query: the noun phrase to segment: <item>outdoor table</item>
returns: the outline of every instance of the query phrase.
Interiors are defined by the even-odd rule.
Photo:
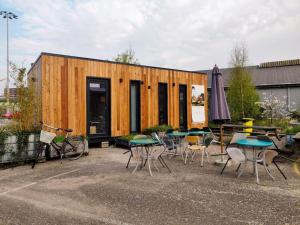
[[[189,133],[187,132],[174,132],[166,134],[170,137],[178,139],[179,148],[180,150],[180,154],[177,154],[177,148],[176,151],[175,155],[181,155],[183,158],[182,145],[182,141],[185,137],[189,135]]]
[[[143,153],[142,149],[145,148],[147,156],[146,163],[149,156],[151,152],[149,151],[151,151],[150,147],[156,144],[158,144],[160,143],[156,140],[150,138],[146,138],[144,139],[135,139],[130,141],[130,145],[133,146],[140,146],[141,148],[141,153],[140,151],[141,156]],[[151,165],[149,164],[152,164],[148,162],[148,169],[151,176],[152,176]],[[134,173],[138,167],[138,162],[133,172]],[[141,163],[141,169],[143,165],[143,159]],[[138,148],[137,151],[139,151]]]
[[[256,155],[256,149],[259,148],[263,151],[267,149],[265,148],[272,146],[273,144],[273,142],[268,141],[264,141],[256,139],[251,139],[247,138],[249,139],[241,139],[237,141],[237,144],[242,146],[245,147],[252,147],[253,153],[253,159],[251,160],[246,157],[247,158],[245,159],[253,162],[253,172],[256,173],[257,183],[259,184],[258,172],[255,170],[255,166],[258,160],[257,156]],[[272,177],[270,173],[267,171],[270,176]],[[245,153],[245,149],[243,148],[244,149],[244,153]],[[264,154],[263,157],[265,156]],[[244,155],[246,156],[246,154]]]
[[[211,133],[212,132],[206,131],[191,131],[187,133],[190,135],[204,135],[204,136]]]

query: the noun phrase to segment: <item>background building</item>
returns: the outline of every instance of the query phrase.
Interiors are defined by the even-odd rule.
[[[285,101],[290,110],[297,109],[295,110],[300,111],[300,59],[296,59],[294,60],[278,61],[262,63],[258,65],[245,67],[251,75],[253,83],[256,87],[262,101],[263,95],[265,93],[266,95],[273,94],[281,100]],[[223,75],[225,91],[229,86],[229,81],[232,68],[222,68],[220,70]],[[212,70],[203,70],[198,72],[203,72],[208,74],[208,91],[210,91],[211,85]]]
[[[55,127],[72,128],[74,135],[79,134],[87,135],[90,142],[134,133],[138,133],[147,128],[160,124],[168,124],[183,129],[207,126],[208,122],[207,103],[202,96],[207,94],[207,75],[202,73],[156,67],[119,63],[110,61],[79,57],[47,53],[42,53],[29,71],[29,77],[35,77],[37,88],[41,101],[41,120],[45,123]],[[192,96],[192,90],[196,91]]]

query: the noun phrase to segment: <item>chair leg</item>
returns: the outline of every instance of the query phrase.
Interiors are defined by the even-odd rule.
[[[188,156],[188,152],[186,150],[185,152],[185,157],[184,164],[186,165],[187,160]]]
[[[161,163],[162,167],[166,167],[165,166],[161,160],[159,156],[158,158],[159,162]]]
[[[132,174],[134,174],[139,166],[139,157],[136,162],[136,165],[133,171],[132,170]]]
[[[157,172],[159,172],[159,169],[156,164],[155,160],[152,161],[155,168],[156,168]]]
[[[286,181],[287,179],[287,178],[280,168],[279,167],[275,161],[273,161],[273,162],[281,174],[285,179]]]
[[[202,152],[201,163],[201,167],[203,167],[204,156],[205,150],[203,148]]]
[[[159,157],[163,163],[170,173],[171,173],[171,170],[170,169],[164,160],[160,155]]]
[[[151,168],[151,164],[150,166],[151,162],[151,159],[150,158],[146,159],[148,160],[148,167],[150,175],[150,176],[154,176],[152,174]]]
[[[209,161],[209,155],[205,147],[205,151],[207,158],[208,163]]]
[[[241,165],[241,163],[239,163],[238,167],[237,167],[236,171],[237,173]]]
[[[272,179],[274,182],[275,179],[272,175],[270,171],[266,165],[265,168],[268,174]]]
[[[146,164],[148,160],[148,158],[146,158],[144,163],[142,162],[143,167],[145,167]],[[149,163],[149,162],[148,161],[148,163]]]
[[[237,177],[239,178],[243,173],[246,167],[246,161],[245,161],[243,166],[240,172]],[[240,163],[238,169],[241,165],[241,163]]]
[[[221,174],[222,176],[223,172],[225,169],[228,163],[231,158],[228,158],[221,172]]]
[[[126,168],[128,168],[130,161],[131,161],[132,155],[130,155],[130,156],[127,163]]]
[[[257,162],[255,162],[255,172],[256,176],[257,184],[259,184],[258,169],[257,166]]]
[[[191,162],[195,161],[194,160],[195,154],[196,156],[196,151],[194,151],[191,155]]]

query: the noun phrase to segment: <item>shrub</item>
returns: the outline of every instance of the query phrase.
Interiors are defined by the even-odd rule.
[[[123,136],[117,139],[123,140],[126,141],[134,140],[132,139],[137,135],[135,134],[128,134],[130,135]]]
[[[172,129],[172,126],[164,124],[162,125],[157,125],[153,127],[145,128],[142,133],[146,135],[149,135],[154,132],[165,132],[169,129]]]
[[[300,125],[296,125],[298,126],[290,127],[286,128],[285,131],[286,134],[295,134],[299,132],[300,132]]]

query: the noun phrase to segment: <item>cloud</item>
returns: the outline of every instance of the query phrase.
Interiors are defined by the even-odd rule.
[[[6,6],[16,11],[20,16],[17,29],[18,35],[13,35],[12,42],[11,58],[19,63],[24,61],[28,65],[35,60],[41,51],[107,59],[111,59],[131,45],[135,51],[138,58],[142,64],[193,70],[210,68],[216,63],[222,67],[228,66],[229,54],[235,43],[243,41],[248,45],[250,63],[258,63],[262,61],[277,60],[292,58],[299,58],[300,47],[300,35],[297,31],[300,26],[300,2],[296,0],[281,1],[277,0],[242,0],[238,1],[232,0],[223,1],[183,0],[91,0],[82,1],[78,0],[67,1],[55,0],[4,0]],[[5,54],[4,49],[1,45],[1,59],[0,72],[5,75]]]

